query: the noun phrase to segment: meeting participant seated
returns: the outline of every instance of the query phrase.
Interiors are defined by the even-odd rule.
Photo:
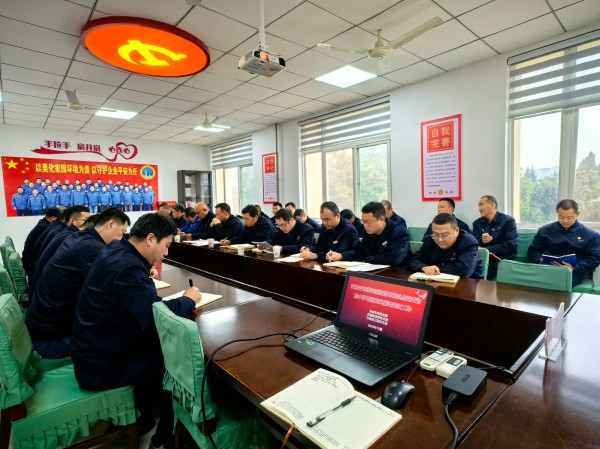
[[[179,230],[178,234],[182,234],[196,232],[200,224],[201,219],[196,213],[194,209],[190,207],[184,209],[184,217],[186,224]]]
[[[69,356],[71,351],[71,336],[77,298],[82,287],[87,274],[101,250],[113,240],[120,240],[126,232],[130,221],[126,214],[118,209],[110,208],[99,214],[94,224],[83,231],[74,233],[67,237],[42,270],[31,298],[25,321],[32,340],[34,349],[44,358],[56,359]]]
[[[358,233],[354,227],[341,218],[338,206],[333,202],[328,201],[323,203],[320,207],[320,217],[323,224],[318,240],[316,244],[302,250],[301,255],[304,259],[311,260],[317,259],[322,260],[329,260],[331,256],[334,252],[339,253],[343,258],[348,253],[355,249],[359,240]]]
[[[223,245],[257,242],[262,242],[270,240],[276,232],[276,229],[270,220],[260,216],[258,211],[255,206],[250,204],[244,207],[241,212],[243,219],[245,225],[241,233],[234,237],[223,239],[219,242]]]
[[[480,247],[488,249],[490,253],[488,272],[487,278],[492,279],[496,278],[498,264],[501,259],[515,259],[517,252],[517,240],[518,236],[516,224],[514,218],[508,215],[498,212],[498,203],[495,197],[490,195],[483,195],[478,204],[479,210],[481,217],[473,222],[473,229],[472,234],[476,239]]]
[[[455,203],[453,199],[449,198],[439,198],[437,206],[437,213],[448,213],[454,215],[455,207]],[[459,229],[466,231],[466,232],[471,233],[469,226],[461,220],[455,217],[458,225]],[[430,223],[426,230],[424,235],[423,240],[429,236],[432,232],[432,224]]]
[[[267,242],[273,246],[277,245],[282,247],[282,253],[286,254],[300,252],[301,248],[311,246],[313,242],[314,232],[313,228],[309,225],[301,222],[294,219],[291,211],[287,209],[280,209],[275,215],[277,231]]]
[[[167,203],[163,202],[158,205],[157,213],[158,213],[167,217],[172,218],[172,212],[171,208]]]
[[[343,209],[340,213],[341,217],[347,222],[355,227],[358,233],[359,238],[363,238],[366,233],[365,229],[360,219],[354,215],[353,211],[349,209]]]
[[[321,224],[320,224],[313,219],[307,216],[306,212],[302,209],[299,208],[294,211],[293,215],[294,219],[295,219],[303,223],[308,224],[313,228],[314,232],[320,232],[321,228]]]
[[[220,203],[215,206],[215,216],[212,220],[210,225],[211,231],[211,237],[219,241],[224,240],[228,240],[237,236],[244,230],[244,226],[239,218],[231,214],[231,209],[228,203]]]
[[[188,222],[185,217],[184,214],[185,208],[180,204],[176,204],[171,208],[172,212],[172,219],[176,227],[180,230],[185,226],[187,226]]]
[[[22,253],[22,262],[26,273],[29,277],[33,276],[35,266],[33,256],[33,251],[35,244],[41,235],[48,227],[51,223],[58,219],[61,213],[57,208],[47,208],[44,217],[40,219],[34,228],[29,233],[25,241]]]
[[[211,225],[212,220],[217,216],[208,208],[207,203],[201,202],[196,204],[193,210],[197,215],[200,219],[197,229],[195,231],[187,233],[183,233],[182,236],[183,240],[192,240],[205,239],[212,238]]]
[[[261,206],[257,204],[255,204],[255,206],[258,210],[260,215],[265,217],[269,219],[271,218],[269,217],[268,216],[268,215],[263,212]]]
[[[574,286],[580,283],[600,265],[600,235],[596,231],[581,224],[577,219],[580,214],[578,203],[570,199],[565,199],[558,202],[556,207],[557,221],[540,227],[528,249],[528,258],[535,263],[543,263],[542,255],[563,256],[575,253],[577,263],[573,265],[564,261],[562,263],[552,262],[553,265],[565,266],[572,271],[572,285]]]
[[[467,278],[482,279],[483,267],[482,261],[479,255],[477,242],[471,234],[459,229],[456,219],[452,214],[443,213],[435,216],[432,222],[432,234],[425,238],[421,247],[406,263],[407,268],[430,275],[445,273]]]
[[[410,247],[410,241],[407,229],[404,225],[392,221],[385,216],[385,208],[380,202],[369,202],[361,209],[363,222],[366,234],[358,244],[355,250],[342,254],[334,251],[329,259],[332,260],[364,261],[368,263],[396,266],[400,265],[404,261],[407,256],[411,256]]]
[[[403,218],[395,212],[391,203],[389,200],[381,200],[381,202],[385,209],[387,218],[397,223],[402,223],[406,228],[407,226],[405,219]]]
[[[130,229],[129,238],[113,241],[102,250],[91,267],[78,296],[73,327],[71,353],[76,379],[81,387],[88,390],[99,391],[130,385],[134,387],[136,406],[141,414],[138,420],[138,431],[141,435],[153,428],[152,408],[154,401],[161,400],[162,414],[150,447],[167,447],[172,435],[174,419],[172,401],[170,393],[163,392],[162,384],[165,368],[160,344],[153,317],[152,305],[161,300],[149,274],[153,266],[166,256],[177,230],[171,219],[157,213],[149,213],[141,216]],[[190,315],[202,296],[196,286],[183,291],[183,296],[163,303],[175,314],[184,317]]]
[[[294,202],[287,202],[284,208],[291,212],[292,215],[292,217],[296,209],[296,206]]]
[[[272,209],[273,217],[270,218],[271,221],[274,226],[275,224],[275,215],[277,212],[277,211],[282,209],[283,207],[282,203],[278,202],[276,202],[272,204]]]

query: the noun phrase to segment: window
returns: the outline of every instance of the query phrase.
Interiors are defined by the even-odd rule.
[[[240,214],[241,209],[247,204],[252,203],[252,142],[251,138],[246,138],[226,143],[211,148],[212,168],[214,172],[216,191],[216,203],[225,202],[230,205],[233,214]]]
[[[368,202],[389,198],[389,155],[390,115],[389,102],[387,98],[372,101],[300,123],[300,147],[302,153],[305,207],[308,215],[318,217],[320,205],[326,200],[335,202],[340,209],[349,208],[356,213]]]
[[[580,218],[582,222],[600,224],[600,199],[597,193],[600,189],[600,160],[596,161],[600,151],[600,144],[594,134],[600,119],[600,41],[597,34],[586,39],[570,40],[545,49],[544,54],[521,55],[510,60],[509,101],[509,117],[512,136],[513,187],[512,192],[512,213],[519,224],[538,225],[556,220],[555,206],[559,199],[572,198],[578,202],[582,213]]]

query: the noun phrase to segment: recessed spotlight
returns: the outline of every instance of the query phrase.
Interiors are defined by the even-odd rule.
[[[102,108],[95,113],[96,117],[97,116],[107,117],[128,120],[137,115],[137,112],[118,110],[110,109],[106,108]]]
[[[324,75],[316,78],[317,80],[343,88],[351,86],[369,79],[375,78],[377,75],[355,68],[349,65]]]

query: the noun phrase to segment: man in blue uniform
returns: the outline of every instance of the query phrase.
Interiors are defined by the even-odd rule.
[[[429,275],[434,275],[442,273],[477,279],[482,279],[483,267],[482,261],[479,255],[477,242],[472,235],[459,229],[455,217],[451,214],[437,214],[432,221],[432,234],[424,240],[420,250],[406,263],[409,269],[422,272]]]
[[[123,208],[123,204],[122,193],[117,185],[116,184],[111,192],[111,207],[116,208],[122,210]]]
[[[29,215],[30,207],[30,195],[26,194],[23,187],[17,187],[17,193],[13,194],[12,199],[12,207],[16,212],[18,216],[24,216]]]
[[[204,202],[201,202],[196,204],[193,210],[197,215],[200,219],[196,230],[192,232],[182,234],[182,238],[185,240],[190,240],[207,239],[212,237],[211,228],[211,222],[216,216],[208,207]]]
[[[102,211],[107,209],[111,207],[111,203],[112,197],[111,192],[109,192],[106,186],[101,187],[101,191],[98,196],[99,204],[99,211]]]
[[[86,206],[87,204],[87,199],[86,192],[82,189],[81,184],[76,184],[76,185],[72,193],[72,204],[75,206]]]
[[[141,211],[143,202],[142,191],[141,193],[139,187],[135,187],[133,190],[133,211]]]
[[[170,394],[161,394],[165,369],[160,344],[153,317],[152,305],[161,300],[149,275],[151,268],[166,256],[176,230],[171,220],[159,214],[152,213],[141,216],[131,228],[129,239],[114,240],[103,249],[90,269],[79,294],[73,325],[72,344],[72,357],[76,379],[83,389],[98,391],[129,385],[134,385],[137,407],[141,414],[138,420],[139,427],[150,428],[154,420],[151,416],[153,401],[162,398],[162,416],[151,442],[153,448],[163,446],[172,433],[174,418]],[[202,297],[197,287],[186,289],[182,297],[163,303],[177,316],[189,316]]]
[[[237,236],[242,233],[244,226],[240,220],[235,216],[231,215],[231,207],[226,203],[220,203],[215,206],[215,216],[212,220],[210,225],[211,229],[211,236],[218,240],[226,240]]]
[[[517,229],[515,219],[508,215],[498,212],[498,203],[495,197],[488,195],[484,195],[480,200],[478,205],[481,218],[474,221],[472,234],[476,239],[479,246],[488,249],[490,253],[488,272],[488,279],[493,279],[496,277],[498,262],[502,259],[515,259],[517,251]]]
[[[391,203],[389,200],[381,200],[381,202],[385,209],[387,218],[394,222],[402,224],[406,227],[407,227],[407,225],[405,219],[403,218],[395,212]]]
[[[400,265],[406,257],[411,255],[408,231],[404,225],[392,221],[385,216],[385,208],[380,202],[369,202],[361,209],[362,215],[362,220],[366,233],[365,237],[358,244],[355,250],[347,253],[342,257],[342,253],[334,252],[329,260],[358,260],[376,264],[382,264],[396,266]]]
[[[294,219],[291,211],[288,208],[279,210],[275,215],[276,225],[278,230],[271,239],[267,240],[269,244],[282,246],[282,253],[298,253],[304,247],[309,247],[313,244],[314,230],[310,225],[303,223]]]
[[[301,222],[302,223],[308,224],[313,228],[314,232],[320,232],[321,228],[321,224],[320,224],[313,219],[309,217],[303,209],[299,208],[296,208],[293,214],[294,219]]]
[[[50,209],[51,208],[55,208],[58,204],[58,194],[51,185],[49,187],[48,185],[46,192],[44,192],[44,196],[46,203],[46,208]]]
[[[54,254],[42,269],[34,291],[30,299],[30,306],[27,311],[26,322],[35,350],[44,358],[56,359],[69,356],[71,351],[71,336],[77,298],[86,276],[99,253],[108,244],[114,240],[120,240],[127,230],[130,220],[124,213],[116,209],[112,208],[100,213],[94,225],[80,232],[76,232],[67,237]]]
[[[94,186],[90,185],[86,194],[87,203],[91,213],[95,215],[98,211],[99,201],[99,192],[97,192]]]
[[[172,219],[176,227],[180,230],[185,227],[187,227],[188,222],[184,216],[185,208],[180,204],[176,204],[171,208],[172,212]]]
[[[133,193],[129,187],[130,186],[125,186],[123,189],[122,194],[122,198],[124,211],[132,211],[133,209]]]
[[[270,240],[277,230],[270,220],[265,218],[260,215],[257,208],[253,205],[247,205],[242,210],[243,219],[245,226],[241,233],[236,236],[221,240],[221,244],[226,245],[232,244],[249,243],[254,241],[261,242]]]
[[[359,238],[363,238],[366,234],[365,228],[362,223],[360,219],[354,215],[353,211],[349,209],[343,209],[340,213],[341,217],[347,222],[355,227],[358,233]]]
[[[68,188],[66,184],[63,184],[58,192],[58,204],[59,206],[68,207],[72,206],[72,193]]]
[[[542,254],[561,256],[575,253],[578,263],[574,266],[566,262],[559,264],[555,262],[552,264],[567,267],[572,271],[572,285],[574,286],[580,283],[593,271],[600,265],[600,235],[595,231],[581,224],[577,219],[580,213],[578,203],[571,199],[560,200],[556,207],[558,221],[540,227],[528,249],[528,256],[534,263],[542,263]]]
[[[37,189],[33,189],[32,193],[30,196],[30,202],[32,215],[39,216],[43,215],[43,212],[46,207],[46,202],[44,196]]]
[[[154,209],[154,206],[155,192],[151,191],[149,187],[145,186],[143,189],[142,194],[142,198],[143,210],[146,211],[150,211]]]
[[[182,218],[183,218],[186,224],[179,229],[179,234],[182,234],[196,232],[200,225],[201,219],[196,213],[194,209],[190,207],[184,209]],[[170,218],[175,222],[174,217],[176,213],[175,207],[173,207],[173,217]],[[175,206],[180,206],[179,204]]]
[[[324,202],[320,207],[320,217],[323,224],[317,243],[301,251],[301,256],[306,259],[321,259],[319,260],[329,259],[334,252],[340,253],[344,257],[349,252],[355,249],[359,240],[357,231],[354,227],[341,218],[338,206],[333,202]]]
[[[61,213],[57,208],[47,208],[44,216],[29,233],[24,244],[24,248],[22,254],[22,262],[26,273],[28,277],[33,277],[35,265],[33,257],[33,250],[38,239],[51,223],[58,219]]]
[[[438,200],[437,209],[437,214],[444,213],[448,213],[454,215],[455,203],[453,199],[449,198],[442,198]],[[471,233],[469,226],[461,220],[455,217],[458,225],[459,229]],[[426,230],[422,240],[424,241],[432,232],[432,224],[430,223]]]

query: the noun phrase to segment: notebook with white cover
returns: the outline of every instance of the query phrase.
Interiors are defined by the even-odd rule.
[[[200,308],[205,306],[209,304],[222,298],[222,295],[215,294],[202,292],[202,297],[200,302],[196,304],[195,309]],[[183,290],[179,292],[164,298],[162,298],[163,301],[167,301],[181,297],[184,293]]]

